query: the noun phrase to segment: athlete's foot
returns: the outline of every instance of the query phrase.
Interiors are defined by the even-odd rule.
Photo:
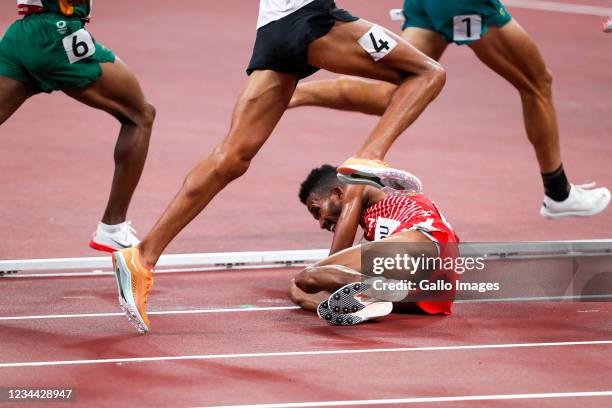
[[[381,189],[385,187],[390,187],[396,190],[404,190],[417,193],[422,192],[422,184],[418,177],[408,172],[390,167],[385,163],[379,160],[365,159],[357,158],[353,157],[344,162],[338,169],[338,178],[346,183],[368,185]]]
[[[108,252],[113,252],[138,245],[140,242],[135,234],[136,232],[132,227],[129,221],[122,222],[124,223],[113,225],[107,225],[100,222],[89,244],[90,247],[97,250]]]
[[[600,213],[607,208],[610,202],[611,195],[609,190],[606,187],[594,188],[595,183],[585,185],[571,185],[569,196],[563,201],[556,201],[545,195],[544,201],[540,211],[541,216],[548,219],[553,219],[570,216],[592,216]]]
[[[134,247],[113,253],[113,263],[118,289],[120,306],[130,322],[134,325],[139,332],[146,333],[150,330],[150,324],[147,314],[147,303],[149,294],[153,286],[154,279],[152,270],[146,268],[141,264],[138,247]]]
[[[610,17],[603,25],[603,32],[607,33],[611,33],[612,31],[612,17]]]
[[[352,283],[341,288],[330,296],[329,299],[320,303],[317,309],[317,313],[320,318],[325,320],[328,324],[346,326],[355,325],[370,320],[385,316],[391,313],[393,307],[393,303],[371,298],[363,293],[371,288],[371,286],[363,283]]]

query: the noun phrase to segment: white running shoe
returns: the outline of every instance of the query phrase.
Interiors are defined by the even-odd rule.
[[[571,185],[570,192],[568,198],[561,202],[553,200],[547,196],[544,197],[544,201],[540,211],[541,216],[548,219],[553,219],[570,216],[583,216],[583,217],[596,215],[606,209],[610,203],[611,195],[610,191],[604,187],[595,188],[595,183],[581,185]]]
[[[130,222],[127,221],[120,224],[114,225],[107,225],[100,222],[89,244],[90,247],[97,250],[108,252],[113,252],[139,245],[140,241],[135,235],[136,231],[132,227]]]
[[[334,292],[328,299],[320,303],[317,309],[317,315],[331,325],[338,326],[352,326],[370,320],[386,316],[392,312],[393,308],[393,303],[371,298],[363,293],[372,288],[371,284],[366,281],[356,283],[348,284]]]
[[[324,319],[329,325],[336,326],[351,326],[389,315],[393,309],[393,304],[390,302],[381,301],[374,299],[364,300],[362,302],[364,308],[354,313],[343,314],[334,312],[328,308],[329,303],[327,300],[323,302],[318,306],[317,311],[319,318]]]

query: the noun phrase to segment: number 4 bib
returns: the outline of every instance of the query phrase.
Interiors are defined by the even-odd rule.
[[[371,29],[360,38],[358,42],[361,46],[372,58],[376,62],[383,58],[397,46],[397,42],[381,27],[375,24]]]
[[[96,50],[94,41],[90,33],[84,29],[81,29],[63,38],[63,44],[65,51],[71,64],[91,56],[95,53]]]
[[[481,38],[482,22],[482,16],[473,14],[475,15],[460,15],[453,18],[454,28],[453,41],[473,41],[477,40]]]

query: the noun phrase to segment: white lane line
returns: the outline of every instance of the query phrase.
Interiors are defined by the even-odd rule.
[[[222,268],[218,266],[185,268],[159,269],[155,271],[156,276],[162,274],[178,274],[187,273],[210,272],[223,272],[239,270],[248,270],[273,269],[276,271],[282,271],[287,270],[288,272],[294,269],[308,266],[308,264],[296,262],[289,265],[284,264],[280,265],[279,264],[245,265],[235,265],[230,268]],[[18,272],[14,274],[8,274],[0,277],[3,279],[8,279],[57,278],[99,277],[106,276],[115,276],[113,271],[95,270],[91,271],[47,273],[28,273]]]
[[[539,10],[559,12],[574,14],[590,15],[595,16],[602,16],[607,17],[612,16],[612,8],[569,3],[562,3],[553,1],[535,0],[506,0],[502,2],[507,6],[530,9],[535,10]]]
[[[471,299],[457,300],[454,302],[458,304],[467,303],[511,302],[555,301],[572,300],[607,299],[612,298],[612,294],[607,295],[574,295],[513,298],[485,299]],[[186,310],[164,311],[154,311],[147,313],[150,315],[171,315],[190,314],[213,313],[239,312],[258,311],[268,311],[291,310],[299,309],[299,306],[280,306],[276,307],[233,308],[221,309],[198,309]],[[15,316],[0,316],[0,321],[32,320],[41,319],[80,318],[123,316],[123,313],[115,312],[110,312],[106,313],[65,314],[43,315]]]
[[[477,303],[500,302],[523,302],[546,301],[582,300],[612,299],[612,294],[605,294],[603,295],[573,295],[551,296],[529,297],[520,297],[498,298],[472,299],[463,299],[455,300],[454,303]]]
[[[373,405],[390,404],[436,403],[443,402],[480,401],[503,400],[538,399],[561,398],[598,397],[612,396],[612,391],[593,391],[591,392],[574,392],[552,393],[516,394],[490,395],[464,396],[434,397],[406,398],[366,400],[331,401],[321,402],[313,402],[270,404],[240,405],[214,406],[210,406],[207,408],[291,408],[314,407],[337,406]]]
[[[0,368],[55,366],[99,364],[122,363],[137,363],[162,361],[195,360],[230,359],[272,357],[305,356],[355,354],[390,353],[424,351],[474,350],[493,349],[528,348],[606,345],[612,345],[612,340],[605,340],[601,341],[584,341],[562,342],[534,343],[495,344],[449,346],[414,347],[398,348],[363,349],[349,349],[309,351],[279,352],[228,354],[218,354],[179,356],[145,357],[86,360],[68,360],[27,362],[5,363],[0,363]]]
[[[203,309],[159,311],[152,311],[147,314],[149,315],[171,315],[194,314],[217,313],[244,312],[275,311],[300,309],[298,306],[280,306],[276,307],[256,307],[234,308],[208,309]],[[25,316],[12,316],[0,317],[0,321],[28,320],[43,319],[77,318],[104,317],[119,316],[123,316],[123,313],[115,312],[109,313],[98,313],[76,314],[39,315]]]

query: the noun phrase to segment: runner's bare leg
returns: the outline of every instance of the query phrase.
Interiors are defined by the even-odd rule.
[[[118,59],[113,63],[102,63],[102,76],[88,87],[65,90],[66,94],[87,105],[110,113],[121,123],[121,127],[114,151],[115,170],[110,194],[102,222],[109,225],[119,224],[125,221],[130,202],[143,170],[147,155],[155,114],[155,108],[146,101],[140,86],[134,74]]]
[[[300,289],[296,284],[293,278],[290,283],[288,295],[289,295],[290,300],[304,310],[314,312],[316,312],[318,305],[323,301],[329,298],[332,293],[323,291],[312,294],[307,293]]]
[[[502,28],[491,27],[488,33],[470,46],[481,61],[507,80],[518,90],[522,101],[524,121],[528,137],[535,150],[541,173],[549,173],[558,169],[561,164],[561,158],[558,127],[552,92],[552,77],[536,45],[526,32],[514,19],[513,20]]]
[[[244,88],[235,106],[229,133],[223,141],[201,162],[188,174],[181,189],[159,220],[139,245],[142,263],[147,267],[153,267],[166,246],[185,226],[199,214],[216,195],[232,181],[246,172],[252,160],[268,138],[285,111],[297,83],[297,76],[266,70],[253,72],[246,81]]]
[[[332,255],[299,272],[291,282],[289,290],[291,300],[305,310],[315,311],[318,304],[336,290],[350,283],[361,282],[363,278],[361,260],[362,248],[360,244]],[[394,235],[370,245],[376,245],[382,243],[395,243],[418,244],[419,251],[426,250],[432,254],[436,253],[436,247],[430,239],[420,232],[412,230],[407,230]],[[319,302],[315,302],[320,298]]]
[[[286,109],[296,86],[296,76],[269,71],[256,71],[248,79],[235,108],[229,135],[210,155],[190,172],[178,194],[165,212],[139,246],[141,259],[145,267],[153,267],[170,241],[193,219],[197,216],[226,185],[246,172],[251,161],[270,135]],[[445,81],[445,72],[437,63],[415,49],[400,38],[390,33],[398,43],[397,47],[379,62],[375,63],[363,50],[357,42],[358,38],[367,32],[372,25],[361,20],[353,23],[337,23],[327,35],[313,42],[309,47],[308,62],[313,65],[336,72],[388,81],[399,84],[387,111],[379,124],[358,154],[365,158],[382,158],[395,139],[422,111],[440,91]]]
[[[333,72],[390,82],[398,86],[391,97],[388,105],[378,124],[358,151],[356,157],[371,159],[383,159],[392,144],[407,127],[412,124],[435,97],[439,94],[445,83],[445,72],[439,64],[419,51],[403,39],[387,30],[386,33],[398,42],[398,46],[377,63],[366,53],[358,42],[359,38],[368,32],[373,24],[363,20],[347,23],[338,22],[327,35],[313,42],[308,49],[308,64]]]
[[[361,78],[346,76],[342,76],[334,79],[303,82],[298,85],[290,103],[289,108],[304,106],[316,106],[348,111],[355,111],[367,114],[382,116],[386,110],[398,85],[386,82],[365,80]],[[446,41],[438,34],[432,31],[420,28],[407,28],[402,32],[402,37],[417,49],[436,61],[440,59],[447,47]]]
[[[0,76],[0,126],[33,94],[29,86],[21,82],[8,77]]]

